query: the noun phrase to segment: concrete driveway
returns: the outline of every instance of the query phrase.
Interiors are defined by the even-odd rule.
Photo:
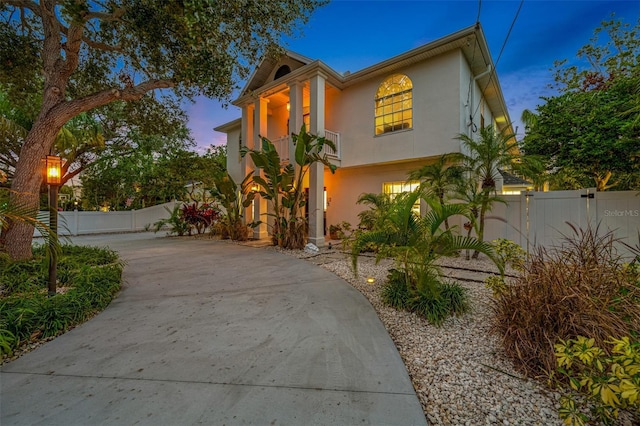
[[[122,292],[106,310],[93,319],[0,369],[0,425],[13,425],[329,425],[426,425],[425,417],[400,356],[369,302],[356,290],[335,275],[309,263],[273,251],[210,240],[170,238],[148,233],[73,238],[75,244],[111,246],[127,261]]]

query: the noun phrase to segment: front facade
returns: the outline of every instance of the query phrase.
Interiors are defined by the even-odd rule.
[[[289,52],[277,61],[265,60],[255,71],[241,95],[234,103],[242,109],[242,117],[214,129],[227,133],[228,169],[234,180],[239,181],[253,169],[250,158],[241,158],[239,153],[241,146],[260,147],[260,135],[272,140],[285,162],[293,150],[290,134],[298,132],[304,122],[310,132],[332,140],[338,149],[326,153],[339,168],[333,175],[321,165],[313,166],[305,183],[308,193],[309,242],[323,247],[328,225],[347,221],[354,225],[358,223],[357,215],[363,207],[355,203],[361,193],[400,192],[411,188],[415,184],[407,181],[407,174],[447,152],[460,152],[463,148],[457,137],[460,133],[472,136],[482,127],[493,124],[499,131],[510,125],[507,110],[481,27],[477,25],[463,30],[357,72],[340,74],[319,60],[314,60]],[[264,220],[267,209],[265,200],[256,200],[245,216],[248,222],[259,217]],[[255,229],[254,238],[267,237],[267,226]]]

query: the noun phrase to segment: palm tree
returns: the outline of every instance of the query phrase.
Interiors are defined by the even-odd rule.
[[[364,204],[369,206],[369,209],[363,211],[357,214],[360,220],[359,226],[367,230],[371,230],[382,221],[385,213],[390,205],[391,205],[392,199],[388,193],[381,193],[377,194],[373,193],[364,193],[359,196],[356,204]]]
[[[525,109],[521,114],[521,120],[525,127],[525,132],[527,133],[537,125],[538,119],[538,115],[534,112],[528,109]]]
[[[476,235],[484,235],[484,227],[480,229],[480,218],[482,210],[485,214],[491,211],[494,203],[499,202],[506,203],[503,199],[496,195],[490,192],[481,190],[476,182],[472,180],[461,182],[456,191],[456,197],[466,205],[469,213],[465,216],[469,219],[464,225],[467,237],[471,236],[472,231],[476,231]],[[466,259],[469,260],[470,256],[470,251],[466,249]],[[474,255],[477,259],[477,256],[474,251]]]
[[[491,244],[481,242],[475,238],[455,234],[453,228],[446,230],[441,227],[446,219],[458,215],[469,217],[469,208],[465,203],[441,205],[437,199],[422,188],[416,190],[399,194],[386,206],[385,210],[379,212],[379,221],[373,229],[364,231],[357,236],[352,246],[352,255],[353,267],[357,270],[357,258],[364,247],[368,244],[374,243],[379,247],[378,258],[389,256],[395,258],[405,270],[410,270],[412,264],[423,265],[432,265],[439,257],[454,255],[464,249],[478,250],[489,255],[493,259],[493,249]],[[423,199],[431,207],[426,215],[421,217],[414,212],[413,206],[419,199]]]
[[[463,169],[458,163],[463,159],[460,153],[448,153],[442,155],[434,162],[423,166],[419,169],[410,172],[409,177],[410,180],[418,180],[423,181],[437,198],[441,206],[444,206],[447,195],[455,191],[463,177]],[[444,222],[445,229],[449,229],[449,222],[447,217]]]
[[[514,135],[505,131],[496,132],[493,125],[480,129],[480,136],[477,140],[462,133],[458,137],[468,150],[469,154],[464,156],[464,161],[467,169],[470,173],[471,178],[478,182],[483,200],[480,204],[477,231],[478,240],[483,241],[484,235],[486,213],[490,210],[496,194],[496,186],[495,179],[499,173],[499,168],[510,168],[513,162],[520,157],[516,141]],[[477,259],[479,252],[475,251],[473,257]]]
[[[421,187],[413,191],[399,194],[378,213],[378,220],[373,229],[364,231],[356,235],[351,247],[352,266],[357,275],[357,264],[359,253],[373,243],[377,248],[377,260],[387,257],[394,258],[398,266],[396,274],[403,276],[400,285],[410,306],[396,306],[413,308],[437,325],[447,316],[453,313],[462,313],[466,308],[458,309],[460,304],[449,299],[450,295],[436,262],[440,257],[456,255],[460,250],[475,250],[484,253],[501,267],[494,254],[492,245],[472,237],[455,234],[452,229],[443,229],[444,220],[456,215],[468,216],[468,207],[464,204],[440,204],[439,199]],[[431,208],[425,216],[421,217],[414,212],[413,207],[422,198]],[[464,290],[457,290],[453,293],[462,294]],[[389,281],[390,286],[397,285]]]

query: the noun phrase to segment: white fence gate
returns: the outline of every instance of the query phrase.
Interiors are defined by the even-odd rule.
[[[571,235],[572,231],[568,223],[585,230],[589,224],[593,227],[599,226],[600,233],[611,231],[625,243],[634,246],[640,244],[640,196],[634,191],[598,192],[592,189],[569,191],[529,192],[518,195],[503,196],[507,204],[496,203],[486,223],[485,239],[507,238],[517,243],[526,250],[530,250],[534,245],[548,247],[560,245],[564,235]],[[626,255],[630,253],[624,246],[619,245],[620,253]]]

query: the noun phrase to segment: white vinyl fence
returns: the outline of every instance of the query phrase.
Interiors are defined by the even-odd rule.
[[[167,210],[172,211],[175,205],[182,205],[182,202],[173,201],[171,202],[138,210],[105,212],[87,211],[69,211],[59,212],[58,217],[58,233],[62,236],[105,233],[134,232],[142,231],[149,227],[152,228],[154,223],[162,219],[168,218],[170,214]],[[48,225],[49,222],[49,216],[48,212],[41,212],[39,219]],[[41,234],[36,230],[34,235],[37,237]]]
[[[589,224],[594,228],[599,225],[600,234],[611,231],[625,243],[634,246],[639,245],[640,219],[640,196],[634,191],[596,192],[594,188],[570,191],[530,192],[514,195],[502,196],[507,204],[495,203],[489,219],[486,221],[485,240],[492,240],[498,238],[507,238],[517,243],[526,250],[531,250],[535,245],[549,247],[560,245],[564,235],[571,236],[573,231],[568,223],[585,230]],[[631,253],[621,244],[617,249],[625,256]]]

